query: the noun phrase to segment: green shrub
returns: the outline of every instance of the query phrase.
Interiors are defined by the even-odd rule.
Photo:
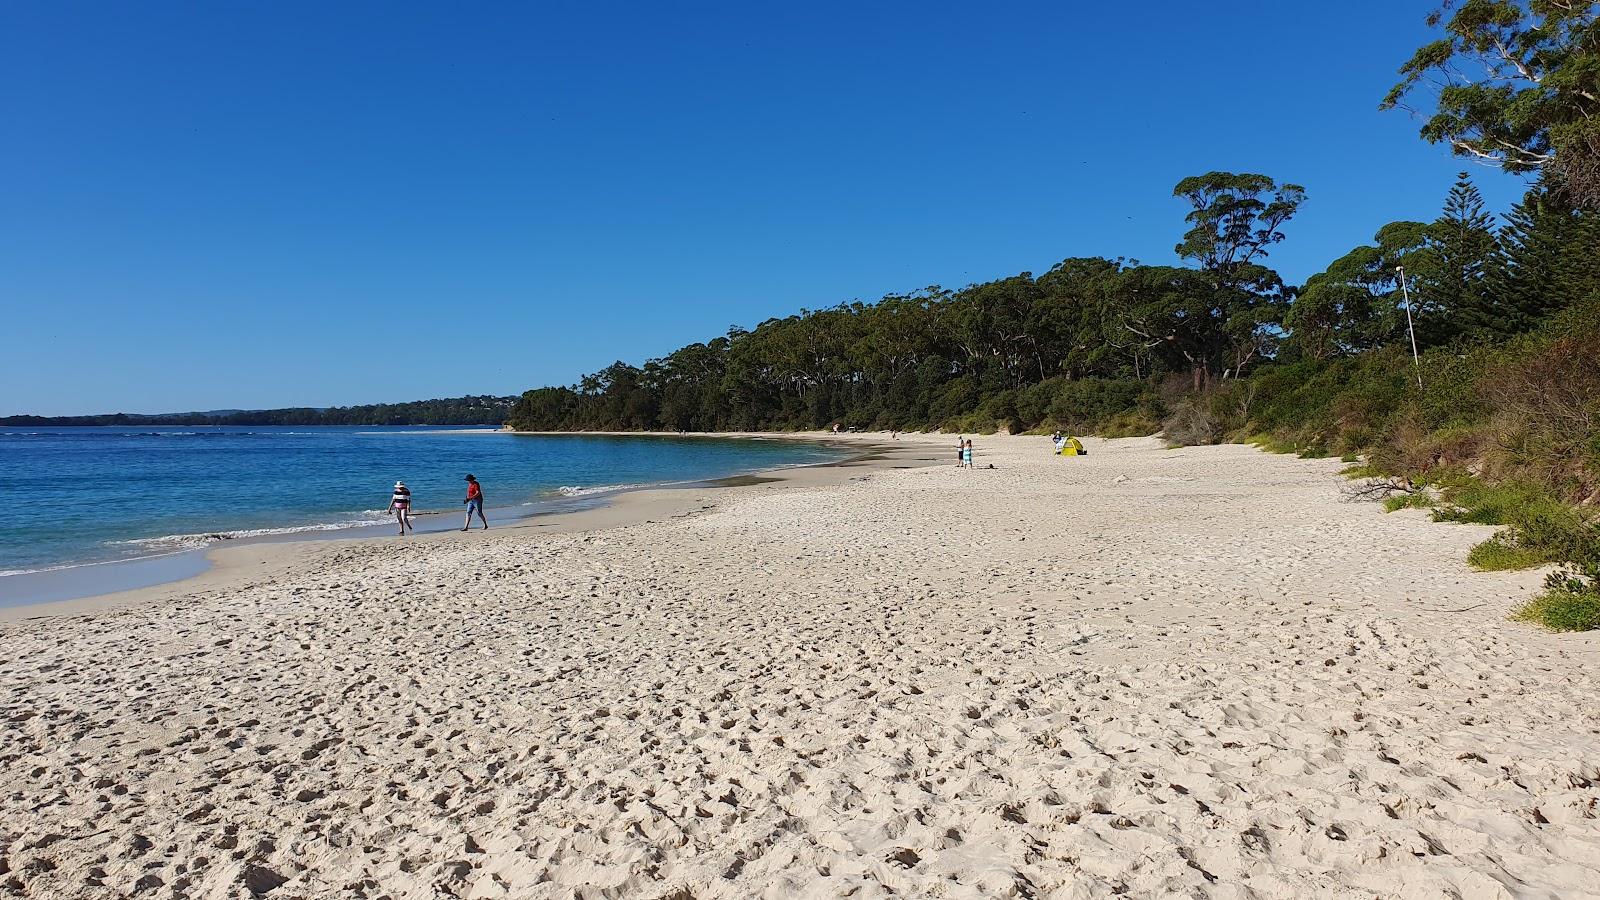
[[[1387,512],[1393,512],[1403,509],[1429,509],[1435,506],[1435,501],[1431,495],[1425,491],[1415,491],[1413,492],[1401,492],[1391,494],[1383,500],[1383,506]]]
[[[1146,424],[1154,419],[1151,411],[1160,407],[1151,385],[1142,381],[1091,378],[1085,379],[1068,379],[1058,378],[1042,383],[1029,393],[1045,392],[1042,423],[1075,434],[1095,432],[1105,434],[1104,427],[1111,423],[1136,421]],[[1160,429],[1152,427],[1137,433],[1146,435]],[[1029,398],[1029,406],[1039,402]],[[1019,400],[1019,409],[1025,404]]]
[[[1513,525],[1533,517],[1567,515],[1576,520],[1576,513],[1563,505],[1538,486],[1522,482],[1488,482],[1458,474],[1446,476],[1440,480],[1447,492],[1448,504],[1440,507],[1435,514],[1435,520],[1491,525]]]
[[[1350,479],[1379,478],[1389,474],[1380,467],[1370,462],[1359,462],[1341,470],[1340,474]],[[1344,462],[1352,462],[1352,459],[1343,459]]]
[[[1161,428],[1159,420],[1150,412],[1142,410],[1134,410],[1117,414],[1104,421],[1094,432],[1103,437],[1109,438],[1132,437],[1143,437],[1157,433]]]
[[[1482,570],[1525,569],[1539,565],[1564,562],[1582,566],[1593,560],[1600,560],[1600,529],[1586,520],[1577,508],[1566,505],[1543,486],[1517,481],[1492,483],[1453,475],[1446,483],[1447,502],[1434,510],[1435,520],[1506,526],[1504,530],[1473,549],[1468,562]]]
[[[1270,453],[1289,454],[1297,453],[1299,448],[1290,441],[1273,434],[1257,434],[1248,438],[1246,442]]]
[[[1003,391],[988,396],[982,401],[972,417],[977,430],[988,432],[1003,429],[1013,433],[1019,433],[1026,428],[1018,412],[1016,402],[1017,396],[1015,391]]]
[[[1513,619],[1537,623],[1556,631],[1585,631],[1600,628],[1600,591],[1579,582],[1548,585],[1545,590],[1513,612]]]
[[[1539,549],[1522,547],[1501,535],[1496,535],[1475,546],[1468,555],[1468,563],[1480,571],[1496,571],[1517,570],[1531,568],[1551,562],[1548,553]]]
[[[942,388],[929,404],[929,417],[934,423],[946,425],[975,408],[979,397],[977,380],[969,376],[963,376],[952,380]],[[951,430],[948,426],[943,430]]]
[[[1162,428],[1168,441],[1177,446],[1189,446],[1216,443],[1222,438],[1222,431],[1204,397],[1190,397],[1179,401],[1168,416],[1162,422]]]

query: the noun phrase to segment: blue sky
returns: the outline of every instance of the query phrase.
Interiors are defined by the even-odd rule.
[[[0,415],[349,404],[516,391],[569,382],[618,358],[634,362],[772,316],[936,284],[959,286],[1090,254],[1170,262],[1185,211],[1170,191],[1179,178],[1216,169],[1255,171],[1306,185],[1310,199],[1272,262],[1298,282],[1393,219],[1432,219],[1461,162],[1418,139],[1413,119],[1376,110],[1397,66],[1426,39],[1427,2],[1370,0],[1323,5],[1239,0],[1094,4],[1042,3],[323,4],[7,3],[0,16]],[[1497,212],[1521,194],[1523,182],[1479,166],[1473,173]]]

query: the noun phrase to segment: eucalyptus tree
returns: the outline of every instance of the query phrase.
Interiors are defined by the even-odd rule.
[[[1358,246],[1330,264],[1326,270],[1311,277],[1295,299],[1284,319],[1289,348],[1300,356],[1317,360],[1356,353],[1383,345],[1401,336],[1404,295],[1400,286],[1398,269],[1403,266],[1410,277],[1426,281],[1435,267],[1427,223],[1401,221],[1383,226],[1374,236],[1374,244]]]
[[[1283,241],[1283,227],[1306,200],[1306,189],[1296,184],[1280,184],[1267,176],[1213,171],[1179,181],[1172,194],[1189,202],[1188,230],[1174,251],[1198,266],[1198,278],[1158,271],[1139,276],[1133,288],[1147,296],[1139,302],[1141,328],[1127,323],[1152,349],[1159,340],[1180,351],[1198,390],[1214,375],[1239,376],[1247,366],[1267,355],[1290,294],[1277,273],[1262,263],[1273,244]],[[1163,315],[1149,305],[1152,293],[1168,306],[1168,335],[1161,335]]]
[[[1186,299],[1182,304],[1190,316],[1203,315],[1210,320],[1205,329],[1217,343],[1196,354],[1192,370],[1197,389],[1212,375],[1239,376],[1248,365],[1269,353],[1274,330],[1291,295],[1276,272],[1262,264],[1271,247],[1284,239],[1283,226],[1294,216],[1306,197],[1303,186],[1277,182],[1264,174],[1213,172],[1180,180],[1172,193],[1191,204],[1186,220],[1191,226],[1174,250],[1180,257],[1196,263],[1205,279],[1206,297]]]
[[[1422,47],[1399,70],[1401,78],[1380,104],[1382,109],[1429,107],[1420,135],[1431,142],[1448,143],[1456,154],[1495,164],[1514,174],[1544,170],[1569,187],[1577,204],[1600,208],[1600,3],[1589,0],[1466,0],[1437,9],[1426,18],[1430,27],[1442,27],[1445,36]]]

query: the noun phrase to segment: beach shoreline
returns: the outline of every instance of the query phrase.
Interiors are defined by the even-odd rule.
[[[216,577],[99,609],[0,622],[1,789],[11,799],[0,854],[23,895],[85,900],[161,887],[201,899],[248,896],[425,898],[903,896],[989,897],[1208,896],[1597,896],[1600,856],[1600,634],[1551,634],[1506,618],[1541,583],[1539,572],[1473,572],[1464,558],[1491,530],[1345,500],[1337,461],[1301,459],[1238,445],[1171,448],[1154,439],[1087,440],[1087,457],[1053,457],[1045,437],[976,436],[978,469],[954,468],[944,435],[909,436],[896,448],[866,434],[860,461],[738,481],[739,487],[633,492],[579,521],[428,538],[326,542],[283,557],[238,555]]]
[[[69,616],[178,596],[189,590],[226,588],[250,573],[284,573],[305,565],[316,548],[342,542],[393,539],[391,520],[371,524],[239,539],[204,547],[145,557],[64,566],[6,577],[44,583],[38,593],[61,598],[0,605],[0,623],[58,615]],[[843,435],[819,432],[750,432],[681,434],[665,432],[515,432],[489,429],[471,429],[447,433],[494,434],[510,433],[543,436],[704,437],[724,439],[808,441],[836,448],[846,455],[837,460],[778,467],[686,484],[598,489],[591,502],[574,504],[578,509],[522,512],[516,507],[489,510],[514,519],[497,521],[498,529],[542,528],[555,533],[602,529],[662,515],[678,515],[688,492],[747,485],[729,480],[757,477],[770,484],[812,483],[813,479],[789,473],[854,465],[863,457],[898,446],[886,433]],[[453,527],[408,534],[406,541],[459,539]],[[452,521],[462,513],[453,509],[418,510],[417,514],[427,522],[438,516]]]

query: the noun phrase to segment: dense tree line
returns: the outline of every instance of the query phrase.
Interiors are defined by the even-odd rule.
[[[484,395],[389,404],[380,404],[324,408],[293,408],[245,411],[201,412],[162,415],[118,414],[67,417],[16,416],[0,418],[0,425],[11,426],[259,426],[454,425],[499,425],[504,422],[517,398]]]
[[[1267,262],[1306,196],[1302,188],[1261,175],[1215,172],[1183,180],[1173,192],[1189,209],[1176,251],[1186,266],[1151,266],[1130,259],[1068,258],[1038,277],[1027,272],[955,290],[933,287],[871,303],[855,302],[763,322],[635,366],[619,361],[571,386],[529,390],[510,412],[512,426],[532,430],[707,430],[823,428],[835,422],[866,428],[989,427],[1028,428],[1084,421],[1078,406],[1105,404],[1110,393],[1127,409],[1137,408],[1141,391],[1116,382],[1154,384],[1176,380],[1198,393],[1270,366],[1335,359],[1407,341],[1406,300],[1409,296],[1419,348],[1459,347],[1525,332],[1577,299],[1600,292],[1600,215],[1575,206],[1565,194],[1541,182],[1497,225],[1464,172],[1433,222],[1391,222],[1299,287],[1286,284]]]
[[[1268,367],[1343,359],[1401,342],[1409,305],[1421,349],[1466,346],[1530,331],[1560,310],[1595,293],[1600,265],[1600,3],[1593,0],[1458,0],[1428,16],[1441,37],[1416,51],[1380,107],[1410,109],[1422,119],[1421,137],[1514,173],[1536,175],[1536,186],[1498,224],[1464,175],[1434,222],[1390,222],[1301,286],[1286,285],[1267,260],[1305,198],[1304,189],[1260,175],[1215,172],[1182,181],[1174,192],[1188,204],[1187,226],[1176,249],[1183,266],[1147,266],[1130,259],[1068,258],[1038,277],[1029,272],[952,291],[937,287],[773,319],[635,366],[620,361],[570,387],[543,388],[525,393],[511,413],[510,423],[525,429],[727,429],[820,427],[837,422],[866,427],[1032,425],[1085,418],[1083,412],[1138,398],[1128,409],[1150,411],[1143,386],[1180,380],[1196,394]]]

